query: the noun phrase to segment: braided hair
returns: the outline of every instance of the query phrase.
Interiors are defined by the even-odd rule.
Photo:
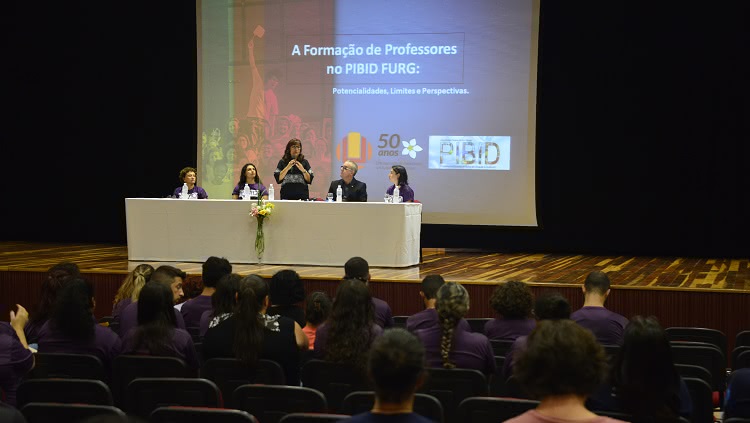
[[[436,307],[442,332],[441,344],[440,344],[443,367],[450,369],[455,368],[456,364],[450,360],[454,331],[459,321],[465,316],[469,309],[469,294],[463,286],[454,282],[448,282],[439,289],[436,296]]]

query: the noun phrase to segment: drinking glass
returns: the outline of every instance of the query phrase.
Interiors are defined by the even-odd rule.
[[[327,196],[327,200],[328,202],[332,202],[333,200],[333,195],[332,193],[328,193]]]

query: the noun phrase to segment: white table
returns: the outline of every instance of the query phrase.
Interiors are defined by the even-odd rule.
[[[393,204],[369,202],[365,203],[339,203],[288,201],[277,200],[272,215],[264,220],[265,251],[260,262],[255,251],[257,220],[248,215],[255,201],[227,200],[194,200],[127,198],[126,203],[128,258],[132,261],[157,261],[202,262],[209,256],[226,257],[231,263],[248,263],[341,266],[352,256],[362,256],[371,266],[388,267],[404,267],[419,264],[421,217],[422,204],[417,203]]]

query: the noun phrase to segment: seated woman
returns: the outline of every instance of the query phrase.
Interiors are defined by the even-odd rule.
[[[428,367],[457,368],[476,369],[489,376],[495,372],[496,366],[492,347],[487,337],[483,334],[473,333],[462,325],[458,324],[468,311],[469,307],[469,294],[463,286],[454,282],[447,282],[437,291],[436,306],[440,325],[418,330],[415,333],[425,347]]]
[[[484,332],[490,340],[514,340],[520,336],[528,336],[537,324],[532,315],[534,298],[530,289],[524,282],[510,281],[497,285],[490,299],[490,304],[497,314],[495,318],[485,323]]]
[[[325,292],[317,291],[310,294],[306,300],[306,307],[305,312],[306,324],[303,328],[303,331],[308,338],[310,350],[314,350],[317,329],[319,325],[326,321],[330,314],[332,306],[331,300],[330,299]]]
[[[187,193],[190,198],[204,199],[208,199],[208,195],[204,189],[196,185],[197,179],[197,170],[192,167],[185,167],[180,171],[179,176],[180,182],[187,185],[188,191]],[[182,191],[183,185],[179,185],[175,190],[173,194],[175,198],[179,198]]]
[[[400,165],[394,165],[390,171],[388,176],[391,183],[393,184],[387,189],[386,194],[393,195],[395,187],[399,186],[399,194],[402,198],[402,202],[414,202],[414,192],[408,184],[408,175],[406,169]]]
[[[240,178],[237,184],[234,188],[232,194],[232,199],[240,199],[246,183],[250,190],[250,200],[257,200],[259,195],[263,199],[268,199],[268,192],[266,187],[262,184],[257,171],[257,167],[252,163],[247,163],[242,168],[240,174]]]
[[[237,294],[242,276],[234,273],[222,277],[217,283],[216,288],[211,297],[212,309],[203,313],[200,320],[200,327],[199,334],[201,338],[205,336],[211,322],[215,319],[217,320],[214,326],[222,320],[230,316],[234,309]]]
[[[17,312],[10,310],[10,323],[0,322],[0,367],[0,387],[5,394],[4,403],[15,407],[16,401],[16,395],[17,388],[23,377],[34,367],[34,357],[26,341],[26,338],[23,330],[29,319],[27,310],[19,304]]]
[[[614,419],[598,416],[585,407],[586,397],[597,388],[606,375],[607,363],[605,352],[592,333],[568,319],[539,321],[536,327],[528,338],[526,350],[520,355],[514,368],[514,374],[525,391],[540,402],[536,408],[507,421],[511,423],[578,422],[595,423],[622,422]]]
[[[308,347],[307,338],[298,324],[291,319],[281,316],[268,316],[266,312],[269,302],[269,288],[267,282],[257,275],[250,275],[242,279],[233,313],[225,318],[212,320],[203,341],[203,358],[207,360],[217,357],[234,357],[253,367],[259,358],[277,361],[283,368],[288,385],[298,386],[300,382],[299,373],[299,351]]]
[[[200,365],[191,335],[185,330],[176,328],[176,321],[173,303],[173,295],[170,288],[162,284],[146,284],[141,291],[138,300],[138,326],[130,330],[124,337],[122,343],[122,353],[127,354],[176,357],[184,361],[188,367],[197,371]]]
[[[113,306],[112,315],[115,321],[119,321],[119,317],[122,310],[134,301],[137,301],[139,295],[141,290],[154,272],[154,268],[148,264],[141,264],[136,267],[125,279],[119,289],[113,301]]]
[[[635,316],[629,323],[625,330],[623,345],[611,369],[609,379],[587,402],[587,406],[593,410],[613,411],[630,414],[637,420],[641,418],[657,418],[661,421],[677,421],[681,416],[689,419],[692,412],[692,402],[686,385],[675,368],[668,338],[656,319],[652,317]]]
[[[39,333],[39,346],[38,351],[42,353],[55,353],[88,354],[96,356],[102,361],[106,374],[111,374],[112,364],[115,357],[121,353],[121,341],[117,334],[108,328],[98,325],[93,315],[94,301],[94,291],[93,286],[90,282],[80,279],[75,279],[60,291],[53,308],[49,321],[42,326]]]
[[[303,284],[297,272],[290,269],[277,271],[273,276],[270,283],[270,300],[271,306],[267,314],[274,315],[281,315],[292,319],[302,327],[306,325],[304,309],[299,305],[305,298],[305,292]]]
[[[29,344],[36,344],[38,341],[39,331],[49,318],[55,301],[60,290],[72,280],[80,277],[80,272],[79,268],[75,263],[67,262],[61,262],[51,267],[48,271],[48,277],[42,283],[41,292],[38,304],[34,312],[31,313],[29,321],[24,330],[26,338]]]

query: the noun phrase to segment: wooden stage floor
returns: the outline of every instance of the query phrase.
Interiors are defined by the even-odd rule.
[[[750,293],[750,259],[661,257],[605,256],[546,254],[514,254],[456,251],[441,249],[423,249],[422,264],[406,268],[371,268],[372,281],[383,282],[418,283],[427,274],[441,274],[446,280],[469,284],[487,285],[510,280],[518,280],[539,286],[568,286],[581,284],[589,271],[600,270],[608,273],[615,289],[643,289]],[[79,265],[82,272],[124,275],[142,262],[128,261],[126,245],[32,243],[28,242],[0,242],[0,271],[46,272],[49,267],[62,261],[71,261]],[[267,278],[279,270],[293,268],[306,280],[328,280],[342,278],[343,267],[256,265],[234,264],[234,272],[242,274],[256,273]],[[191,275],[200,276],[202,263],[148,262],[153,265],[169,264],[177,266]]]

